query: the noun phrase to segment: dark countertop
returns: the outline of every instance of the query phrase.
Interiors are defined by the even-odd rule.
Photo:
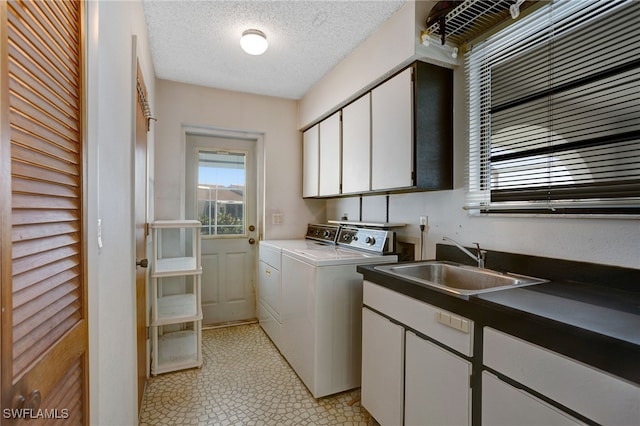
[[[365,279],[412,297],[472,319],[478,327],[488,326],[500,330],[628,380],[640,385],[640,270],[574,262],[496,252],[489,252],[487,259],[494,258],[494,264],[487,263],[488,268],[547,278],[550,282],[526,287],[484,293],[464,299],[449,293],[413,283],[375,269],[374,265],[358,266],[358,272],[362,273]],[[437,260],[447,260],[469,263],[446,246],[438,245]],[[578,282],[571,280],[571,270],[591,271],[592,282]],[[534,270],[530,265],[545,267]],[[612,277],[616,278],[611,282],[606,281]]]
[[[587,284],[560,282],[553,282],[524,288],[486,293],[473,297],[491,304],[558,322],[640,346],[640,298],[627,292],[617,291],[604,292],[599,289],[593,289]]]

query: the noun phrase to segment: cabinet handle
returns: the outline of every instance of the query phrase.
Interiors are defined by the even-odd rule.
[[[269,276],[271,275],[271,271],[270,269],[266,269],[265,272],[266,275]]]
[[[457,317],[448,313],[437,311],[436,314],[436,320],[440,323],[444,325],[452,328],[467,334],[470,332],[469,325],[469,321],[466,319]]]

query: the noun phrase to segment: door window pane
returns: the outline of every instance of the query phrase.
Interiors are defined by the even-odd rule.
[[[246,173],[246,152],[208,151],[200,150],[198,156],[197,215],[202,224],[202,236],[224,236],[245,235]]]

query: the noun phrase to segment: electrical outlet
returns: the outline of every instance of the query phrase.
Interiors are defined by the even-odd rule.
[[[422,225],[426,226],[428,223],[428,217],[426,216],[420,216],[420,225]]]

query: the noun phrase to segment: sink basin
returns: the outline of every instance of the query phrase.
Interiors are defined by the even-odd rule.
[[[443,290],[465,297],[486,292],[515,288],[547,282],[548,280],[510,273],[506,273],[444,261],[430,261],[424,262],[401,264],[394,264],[377,266],[374,268],[419,284]]]

